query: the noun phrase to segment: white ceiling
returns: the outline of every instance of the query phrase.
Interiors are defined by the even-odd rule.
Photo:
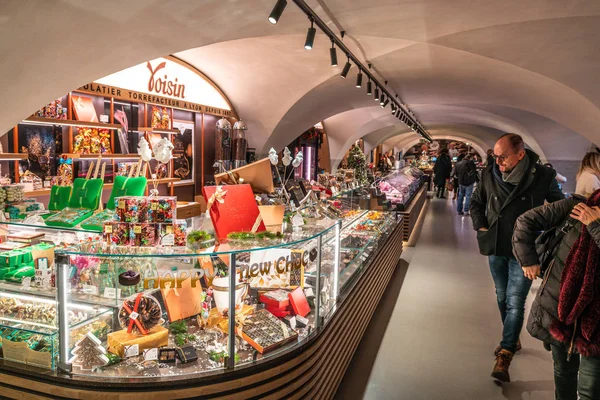
[[[266,19],[276,0],[131,0],[127,1],[41,0],[4,0],[0,7],[0,72],[3,95],[0,99],[0,122],[4,131],[54,98],[103,76],[159,56],[175,54],[204,72],[225,92],[240,116],[248,122],[250,142],[262,154],[271,146],[281,148],[321,119],[331,140],[332,164],[342,155],[352,141],[364,136],[370,147],[401,134],[396,142],[410,140],[410,131],[391,116],[389,109],[381,110],[363,89],[354,88],[356,66],[345,80],[338,77],[342,67],[330,68],[327,38],[318,33],[312,52],[302,48],[309,21],[290,0],[277,26],[269,24]],[[478,139],[481,146],[490,145],[503,131],[521,132],[530,147],[551,160],[579,160],[592,141],[600,145],[600,82],[597,78],[600,66],[600,2],[573,0],[403,0],[309,0],[310,4],[335,32],[342,28],[347,32],[345,42],[359,58],[370,61],[389,83],[387,88],[398,93],[428,129],[439,135]],[[342,65],[344,56],[338,51],[338,59]]]

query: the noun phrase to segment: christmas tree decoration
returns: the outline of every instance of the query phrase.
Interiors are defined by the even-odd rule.
[[[362,185],[368,184],[367,175],[367,166],[366,157],[362,150],[357,145],[353,145],[349,153],[347,161],[348,167],[354,169],[354,175],[357,181]]]
[[[69,361],[74,367],[83,370],[91,370],[97,367],[103,366],[109,363],[109,359],[106,355],[106,349],[102,347],[100,341],[92,332],[88,332],[84,337],[77,342],[72,352],[73,356]]]

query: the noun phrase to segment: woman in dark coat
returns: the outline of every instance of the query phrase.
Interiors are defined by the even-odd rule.
[[[450,158],[448,148],[441,149],[440,155],[437,159],[434,166],[433,171],[435,175],[434,178],[434,183],[437,188],[437,193],[436,197],[441,198],[445,198],[444,194],[446,185],[446,180],[451,177],[452,167],[452,163]]]
[[[528,333],[544,342],[545,347],[553,351],[556,398],[560,400],[582,399],[600,399],[600,297],[596,294],[600,288],[600,190],[596,190],[588,199],[579,195],[530,210],[521,216],[516,223],[513,238],[514,253],[527,277],[534,279],[539,273],[539,262],[535,241],[540,232],[557,227],[566,232],[554,253],[532,306],[527,325]]]

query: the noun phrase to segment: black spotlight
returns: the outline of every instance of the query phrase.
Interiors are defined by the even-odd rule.
[[[381,96],[380,101],[380,105],[383,106],[386,98],[385,96],[386,95],[382,93]]]
[[[400,116],[400,112],[399,108],[396,112],[396,118],[399,118]]]
[[[332,39],[332,46],[330,50],[330,55],[331,65],[332,67],[336,67],[338,65],[337,56],[337,52],[335,47],[334,46],[334,42]]]
[[[311,50],[313,47],[316,30],[314,27],[314,22],[311,18],[311,26],[308,30],[304,47],[305,47],[306,50]]]
[[[287,5],[287,0],[278,0],[271,13],[268,18],[269,22],[273,24],[276,24],[281,16]]]
[[[388,97],[381,106],[383,108],[384,108],[388,105],[390,101]]]
[[[344,66],[343,71],[342,69],[341,77],[345,79],[351,67],[351,65],[348,57],[348,60]]]
[[[359,88],[363,87],[362,86],[362,78],[363,76],[360,70],[357,75],[356,83],[356,87]]]
[[[396,110],[395,103],[392,103],[391,108],[391,113],[394,114],[396,113]]]
[[[367,95],[372,95],[372,84],[369,78],[369,81],[367,83]]]
[[[377,86],[375,89],[375,91],[374,100],[377,101],[379,101],[379,90]]]

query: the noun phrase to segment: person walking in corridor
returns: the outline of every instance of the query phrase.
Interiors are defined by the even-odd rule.
[[[539,155],[525,148],[522,136],[510,133],[502,136],[496,143],[494,149],[495,163],[485,168],[480,182],[472,199],[470,211],[481,254],[488,256],[491,273],[495,286],[498,306],[503,325],[502,339],[495,351],[496,361],[491,377],[503,382],[510,382],[509,367],[514,355],[520,348],[519,336],[523,325],[525,303],[532,281],[525,276],[512,251],[512,235],[516,219],[525,212],[542,204],[546,201],[553,202],[565,198],[557,184],[554,171],[537,163]]]
[[[577,185],[579,189],[573,197],[533,209],[522,215],[517,221],[512,241],[515,255],[532,280],[539,274],[541,261],[536,250],[536,241],[540,231],[559,232],[558,242],[553,249],[547,249],[551,258],[543,264],[547,269],[531,309],[527,323],[527,330],[534,337],[542,341],[547,349],[551,349],[554,362],[555,395],[557,400],[585,400],[600,399],[600,336],[597,332],[600,327],[598,315],[600,308],[600,298],[590,295],[600,289],[600,278],[597,273],[600,267],[600,189],[600,180],[590,182],[585,172],[600,176],[600,153],[587,153],[577,177]]]
[[[445,198],[444,194],[446,187],[446,180],[450,177],[452,170],[452,163],[449,155],[448,148],[441,149],[440,155],[437,159],[433,168],[434,174],[434,183],[437,188],[437,198]]]
[[[471,199],[475,184],[479,179],[476,166],[473,160],[473,155],[468,153],[463,160],[455,164],[455,174],[458,179],[458,198],[457,211],[459,215],[468,215],[470,207]]]

